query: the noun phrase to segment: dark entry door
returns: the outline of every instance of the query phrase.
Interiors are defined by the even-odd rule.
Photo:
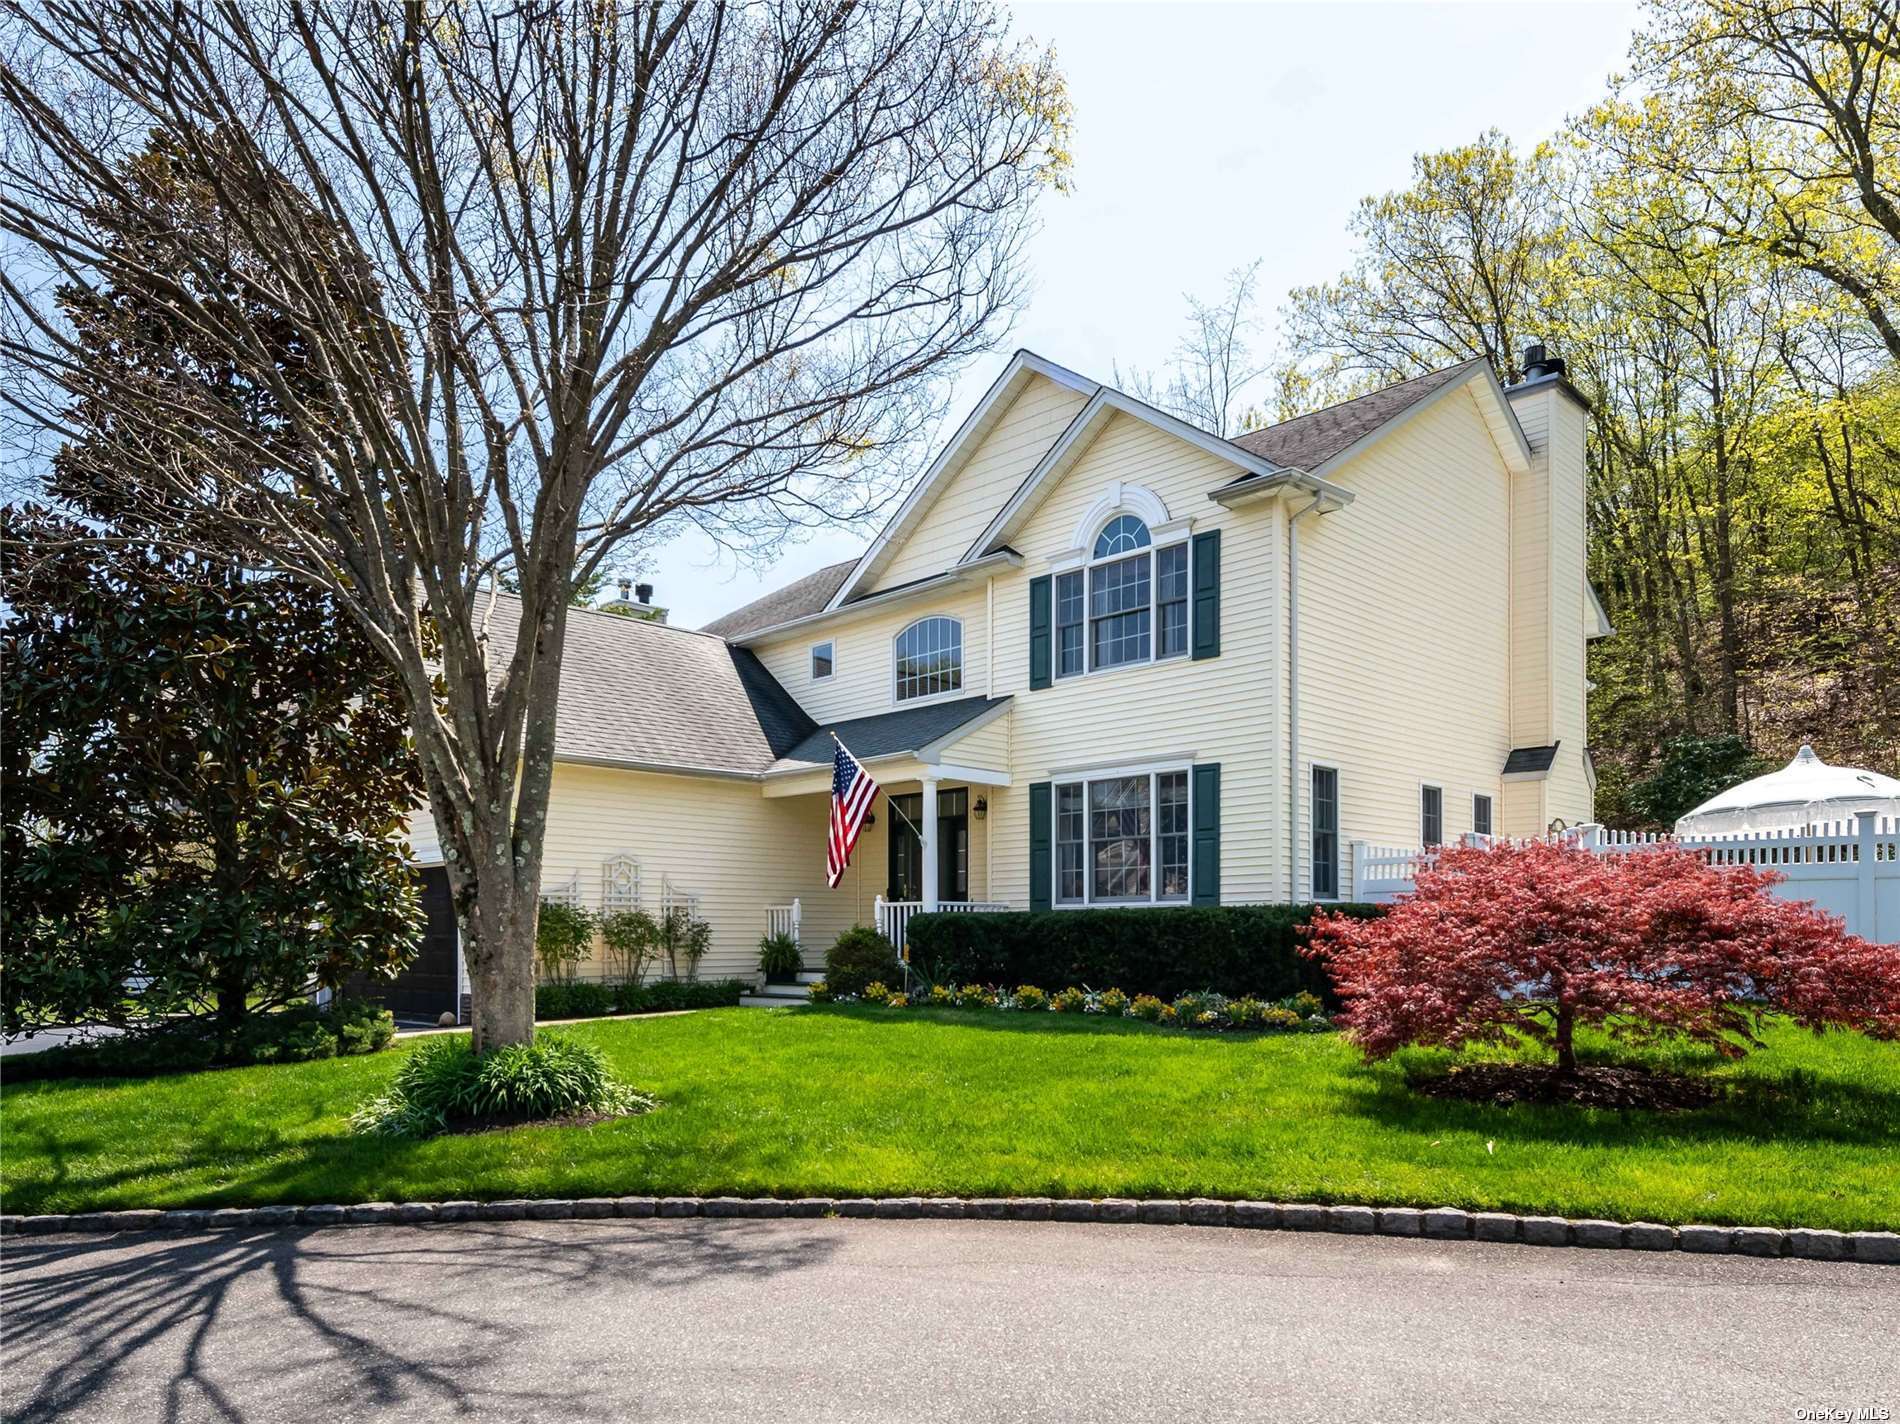
[[[390,981],[356,977],[348,986],[349,993],[381,1002],[399,1018],[435,1021],[442,1012],[457,1012],[457,971],[458,937],[445,868],[437,867],[420,870],[418,874],[425,924],[418,954],[411,964]]]
[[[887,899],[898,901],[920,901],[923,897],[923,873],[921,828],[923,799],[921,792],[887,797],[890,823]],[[950,901],[968,900],[968,794],[966,789],[939,791],[937,838],[939,899]]]

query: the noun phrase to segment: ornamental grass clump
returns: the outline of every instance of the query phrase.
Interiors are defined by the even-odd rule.
[[[1382,1059],[1409,1045],[1509,1044],[1524,1036],[1553,1053],[1556,1075],[1574,1082],[1580,1074],[1575,1032],[1586,1025],[1626,1043],[1687,1040],[1734,1059],[1759,1046],[1762,1018],[1776,1012],[1809,1029],[1850,1028],[1883,1039],[1900,1038],[1900,955],[1846,932],[1839,920],[1809,905],[1774,898],[1768,890],[1780,877],[1749,866],[1712,866],[1702,854],[1670,846],[1602,855],[1566,844],[1540,843],[1440,850],[1418,874],[1415,893],[1377,921],[1316,916],[1309,953],[1323,960],[1347,1008],[1341,1019],[1349,1038],[1371,1059]]]
[[[451,1130],[564,1119],[624,1116],[651,1110],[656,1101],[615,1079],[600,1049],[558,1034],[542,1032],[532,1043],[507,1045],[477,1057],[466,1038],[456,1035],[427,1039],[406,1059],[387,1092],[352,1115],[352,1124],[359,1133],[397,1137],[424,1137]]]

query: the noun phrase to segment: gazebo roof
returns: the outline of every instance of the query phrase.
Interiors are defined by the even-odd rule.
[[[1748,780],[1717,795],[1680,818],[1676,824],[1677,835],[1698,835],[1798,827],[1819,821],[1846,820],[1863,811],[1900,818],[1900,780],[1863,769],[1827,765],[1805,743],[1786,768]]]

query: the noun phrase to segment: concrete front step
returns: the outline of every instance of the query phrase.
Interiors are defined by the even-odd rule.
[[[825,976],[823,972],[802,971],[796,976],[798,985],[807,985],[824,981]]]

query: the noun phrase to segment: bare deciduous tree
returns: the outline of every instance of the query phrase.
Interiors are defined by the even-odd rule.
[[[1187,294],[1187,329],[1167,365],[1161,372],[1132,371],[1126,379],[1127,388],[1139,398],[1218,435],[1226,436],[1265,423],[1258,409],[1245,404],[1246,394],[1268,371],[1252,346],[1260,328],[1256,308],[1258,274],[1263,258],[1230,271],[1221,299],[1211,303]],[[1117,385],[1124,382],[1118,369]]]
[[[805,6],[664,4],[553,0],[495,7],[424,0],[14,0],[0,22],[0,231],[7,235],[0,351],[17,449],[65,433],[75,351],[55,294],[77,288],[163,304],[267,401],[294,439],[266,442],[228,427],[190,458],[127,472],[255,556],[332,592],[401,677],[461,920],[481,1049],[531,1038],[534,932],[569,597],[626,541],[668,519],[695,519],[742,540],[851,504],[934,422],[942,376],[993,342],[1019,293],[1017,261],[1039,186],[1064,180],[1068,107],[1051,57],[1020,46],[982,0],[882,0]],[[183,408],[149,378],[86,392],[131,436],[176,451],[221,419],[217,408]],[[203,201],[174,218],[140,176],[155,141]],[[491,666],[489,629],[500,574],[519,591],[519,637]]]

